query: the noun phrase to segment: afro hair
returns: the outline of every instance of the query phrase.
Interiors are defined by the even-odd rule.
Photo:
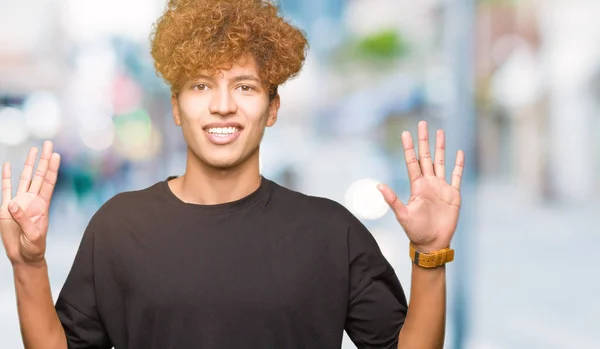
[[[211,74],[215,74],[221,69],[228,69],[249,53],[255,59],[259,67],[261,78],[268,88],[272,97],[276,93],[277,87],[296,75],[301,69],[305,59],[308,43],[304,33],[284,20],[279,14],[276,6],[271,0],[169,0],[164,13],[153,26],[153,31],[150,37],[152,55],[157,73],[164,79],[174,93],[178,93],[185,83],[196,78],[201,71],[207,71]]]

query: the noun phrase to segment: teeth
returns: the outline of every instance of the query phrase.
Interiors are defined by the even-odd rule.
[[[217,127],[215,128],[209,128],[207,131],[209,132],[207,133],[224,135],[232,134],[239,131],[239,129],[235,127]]]

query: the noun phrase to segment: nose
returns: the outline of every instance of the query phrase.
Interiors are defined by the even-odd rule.
[[[237,105],[231,95],[227,89],[218,89],[213,92],[209,107],[210,113],[214,114],[218,114],[222,116],[226,116],[234,114],[237,112]]]

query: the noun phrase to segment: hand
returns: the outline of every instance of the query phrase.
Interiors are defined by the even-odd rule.
[[[445,150],[445,139],[443,130],[438,130],[436,135],[435,166],[432,162],[429,145],[428,129],[425,121],[421,121],[418,125],[418,160],[416,156],[412,137],[409,132],[403,132],[402,139],[406,164],[409,176],[411,193],[406,206],[388,186],[381,183],[378,187],[384,197],[385,201],[389,204],[410,240],[420,252],[430,252],[448,247],[456,229],[458,220],[461,203],[460,186],[464,163],[464,154],[461,150],[457,152],[455,167],[452,173],[451,184],[447,183],[445,176],[444,154]]]
[[[43,263],[46,246],[46,238],[48,227],[48,211],[56,181],[60,162],[60,155],[53,152],[53,144],[48,141],[43,144],[42,154],[37,169],[34,174],[33,169],[38,153],[38,149],[34,147],[30,149],[19,182],[16,196],[12,198],[11,170],[9,162],[4,164],[2,170],[2,199],[0,207],[0,231],[3,243],[8,257],[13,266],[20,264],[33,265]]]

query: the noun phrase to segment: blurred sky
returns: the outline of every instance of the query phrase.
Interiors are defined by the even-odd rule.
[[[465,146],[471,171],[456,243],[457,261],[449,266],[448,348],[526,348],[563,349],[596,347],[600,340],[600,284],[593,271],[600,258],[596,250],[600,245],[600,44],[600,1],[594,0],[301,0],[280,0],[282,13],[307,33],[312,47],[302,74],[281,88],[282,105],[278,124],[264,135],[260,166],[265,176],[296,190],[341,201],[368,226],[409,293],[410,269],[407,239],[374,188],[378,180],[390,184],[402,198],[408,198],[408,185],[399,136],[404,129],[415,133],[418,120],[428,120],[432,134],[440,126],[449,133],[448,153]],[[142,188],[184,171],[186,145],[177,127],[172,123],[168,88],[155,74],[149,52],[147,35],[166,4],[164,0],[0,0],[0,162],[10,161],[17,174],[29,147],[51,138],[62,157],[60,177],[52,207],[47,255],[54,298],[66,277],[85,226],[98,207],[117,192]],[[0,259],[0,335],[2,348],[21,348],[11,266]],[[343,348],[354,348],[346,337]]]

